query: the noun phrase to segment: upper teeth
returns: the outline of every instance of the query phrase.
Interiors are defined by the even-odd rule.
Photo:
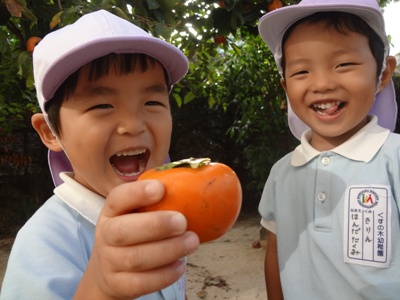
[[[138,155],[146,152],[146,150],[144,149],[140,149],[142,150],[138,150],[132,151],[134,150],[128,151],[126,151],[120,152],[116,154],[118,157],[121,156],[127,156]]]
[[[338,106],[340,105],[340,101],[335,101],[333,102],[323,103],[319,103],[313,104],[314,108],[323,109],[328,109],[334,106]]]

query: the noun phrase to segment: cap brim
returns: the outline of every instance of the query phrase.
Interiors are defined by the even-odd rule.
[[[125,39],[117,38],[106,38],[102,40],[97,40],[91,44],[87,44],[81,49],[73,49],[76,51],[67,53],[63,57],[58,59],[52,66],[48,67],[48,71],[42,79],[42,89],[44,98],[49,101],[54,95],[54,93],[66,78],[84,65],[97,58],[113,53],[142,53],[157,59],[164,67],[167,71],[170,77],[170,84],[174,84],[180,80],[186,73],[188,69],[187,59],[183,53],[176,51],[176,48],[169,44],[153,38],[139,37],[128,37]],[[114,46],[118,42],[118,49]]]

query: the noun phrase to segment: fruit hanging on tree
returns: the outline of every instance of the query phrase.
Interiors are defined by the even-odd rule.
[[[268,5],[268,11],[272,11],[276,9],[281,8],[283,5],[281,1],[279,0],[272,0]]]
[[[28,52],[33,52],[33,51],[36,46],[41,40],[41,38],[36,36],[33,36],[29,38],[26,45],[26,48]]]

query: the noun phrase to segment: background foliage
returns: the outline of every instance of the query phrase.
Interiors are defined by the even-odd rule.
[[[190,61],[189,74],[175,87],[171,96],[173,105],[174,129],[170,154],[173,160],[191,156],[206,156],[232,166],[240,177],[244,190],[244,205],[256,210],[259,197],[270,168],[277,159],[292,149],[296,143],[286,125],[286,99],[280,86],[278,74],[271,54],[258,35],[257,22],[264,13],[281,5],[291,5],[300,1],[258,0],[96,0],[91,1],[71,0],[0,0],[0,211],[8,211],[0,216],[4,222],[16,217],[25,221],[52,193],[53,186],[49,176],[46,158],[46,150],[32,129],[30,123],[30,116],[39,110],[36,102],[31,63],[32,43],[35,38],[42,38],[50,32],[72,23],[84,14],[100,9],[105,9],[140,26],[154,35],[173,43],[183,51]],[[390,0],[378,1],[383,8]]]

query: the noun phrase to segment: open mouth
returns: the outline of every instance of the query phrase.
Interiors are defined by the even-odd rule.
[[[142,149],[140,150],[130,151],[126,151],[120,152],[114,155],[110,158],[110,162],[115,171],[120,175],[129,177],[137,175],[141,173],[145,170],[147,162],[146,149]]]
[[[345,103],[340,101],[334,101],[330,102],[318,103],[313,104],[313,108],[316,113],[320,115],[326,116],[333,115],[337,113],[344,107]]]

